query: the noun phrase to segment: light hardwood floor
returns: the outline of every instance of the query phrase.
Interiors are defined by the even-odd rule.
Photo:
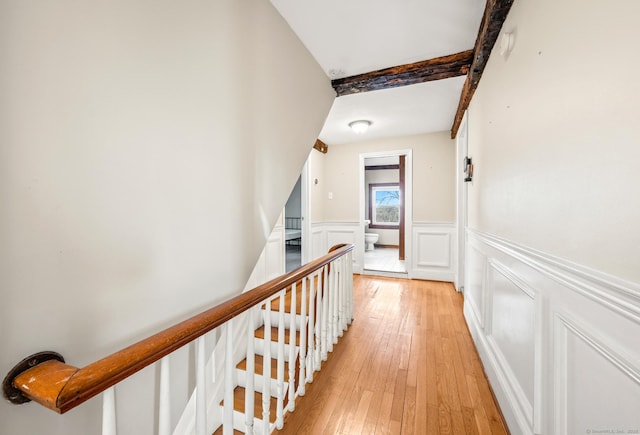
[[[295,412],[287,414],[283,430],[275,432],[282,434],[508,434],[494,399],[462,314],[463,297],[448,283],[354,275],[355,319],[319,372],[315,372],[314,383],[307,385],[305,396],[297,399]]]

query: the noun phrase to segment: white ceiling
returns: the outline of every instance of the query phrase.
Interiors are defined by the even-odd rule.
[[[348,76],[460,52],[473,48],[486,0],[396,0],[392,2],[379,0],[270,0],[331,79]],[[451,128],[463,83],[464,77],[450,79],[391,89],[344,96],[336,99],[319,138],[330,145],[376,138],[447,130]],[[346,125],[353,120],[365,118],[373,122],[371,127],[364,135],[355,135]]]

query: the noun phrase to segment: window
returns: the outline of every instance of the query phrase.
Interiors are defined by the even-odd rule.
[[[370,227],[377,228],[398,228],[400,221],[400,210],[401,198],[399,185],[396,183],[373,183],[369,185],[369,215],[371,222]]]

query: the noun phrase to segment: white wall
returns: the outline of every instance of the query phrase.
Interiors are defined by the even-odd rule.
[[[640,84],[636,78],[640,60],[636,55],[640,32],[636,22],[640,12],[640,3],[634,0],[604,2],[598,0],[516,1],[502,29],[515,31],[515,48],[506,60],[494,50],[469,110],[469,153],[474,163],[474,180],[469,187],[469,223],[465,299],[465,314],[500,404],[514,433],[574,434],[610,430],[637,430],[640,426],[640,353],[640,269],[637,264],[640,257],[640,205],[636,178],[640,151]]]
[[[434,222],[453,222],[455,218],[455,182],[454,173],[455,143],[449,137],[447,132],[373,140],[332,146],[324,157],[325,176],[326,180],[323,192],[324,221],[357,221],[359,217],[359,154],[395,150],[413,149],[414,175],[413,219],[417,221]],[[333,199],[328,201],[328,192],[333,192]]]
[[[311,224],[324,221],[324,202],[326,197],[325,188],[324,160],[325,160],[324,154],[323,154],[313,149],[309,155],[308,160],[309,164],[310,182],[309,192],[310,198],[310,204]]]
[[[81,366],[229,297],[243,288],[330,108],[334,94],[324,73],[268,1],[166,2],[117,1],[85,4],[65,0],[54,2],[2,2],[0,13],[0,56],[3,60],[0,81],[0,283],[4,298],[0,308],[0,372],[6,373],[20,358],[48,348],[62,353],[70,364]],[[94,400],[61,417],[32,404],[19,407],[0,401],[2,433],[98,433],[100,400]],[[151,403],[128,402],[121,393],[119,408],[132,427],[121,427],[120,433],[152,433],[153,388],[138,388],[134,382],[123,388],[150,397]],[[175,388],[175,402],[187,397],[188,387]],[[281,81],[282,70],[297,71],[288,81]],[[142,377],[152,384],[156,378],[151,368]]]
[[[313,254],[318,256],[335,243],[356,243],[353,271],[362,272],[364,234],[363,225],[360,221],[360,154],[405,150],[412,150],[413,212],[413,228],[406,228],[412,242],[408,246],[409,277],[453,281],[455,270],[454,258],[455,226],[455,142],[451,140],[449,131],[427,134],[381,139],[330,146],[328,154],[312,153],[312,175],[320,180],[318,185],[312,187],[311,192],[313,224],[312,234]],[[331,192],[333,199],[328,199]]]
[[[627,55],[636,50],[640,32],[635,24],[640,4],[633,0],[616,1],[615,5],[597,0],[549,1],[516,3],[504,28],[516,30],[515,50],[506,61],[497,54],[492,56],[472,104],[469,117],[470,149],[475,165],[475,180],[469,191],[470,205],[469,225],[473,228],[499,235],[603,271],[635,281],[640,281],[640,231],[636,230],[640,217],[637,182],[637,162],[640,158],[640,131],[636,121],[640,113],[640,84],[637,79],[640,57]]]

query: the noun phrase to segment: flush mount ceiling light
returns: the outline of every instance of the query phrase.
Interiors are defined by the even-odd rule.
[[[357,120],[349,123],[348,126],[357,134],[361,134],[365,132],[369,127],[372,124],[371,121],[365,120]]]

